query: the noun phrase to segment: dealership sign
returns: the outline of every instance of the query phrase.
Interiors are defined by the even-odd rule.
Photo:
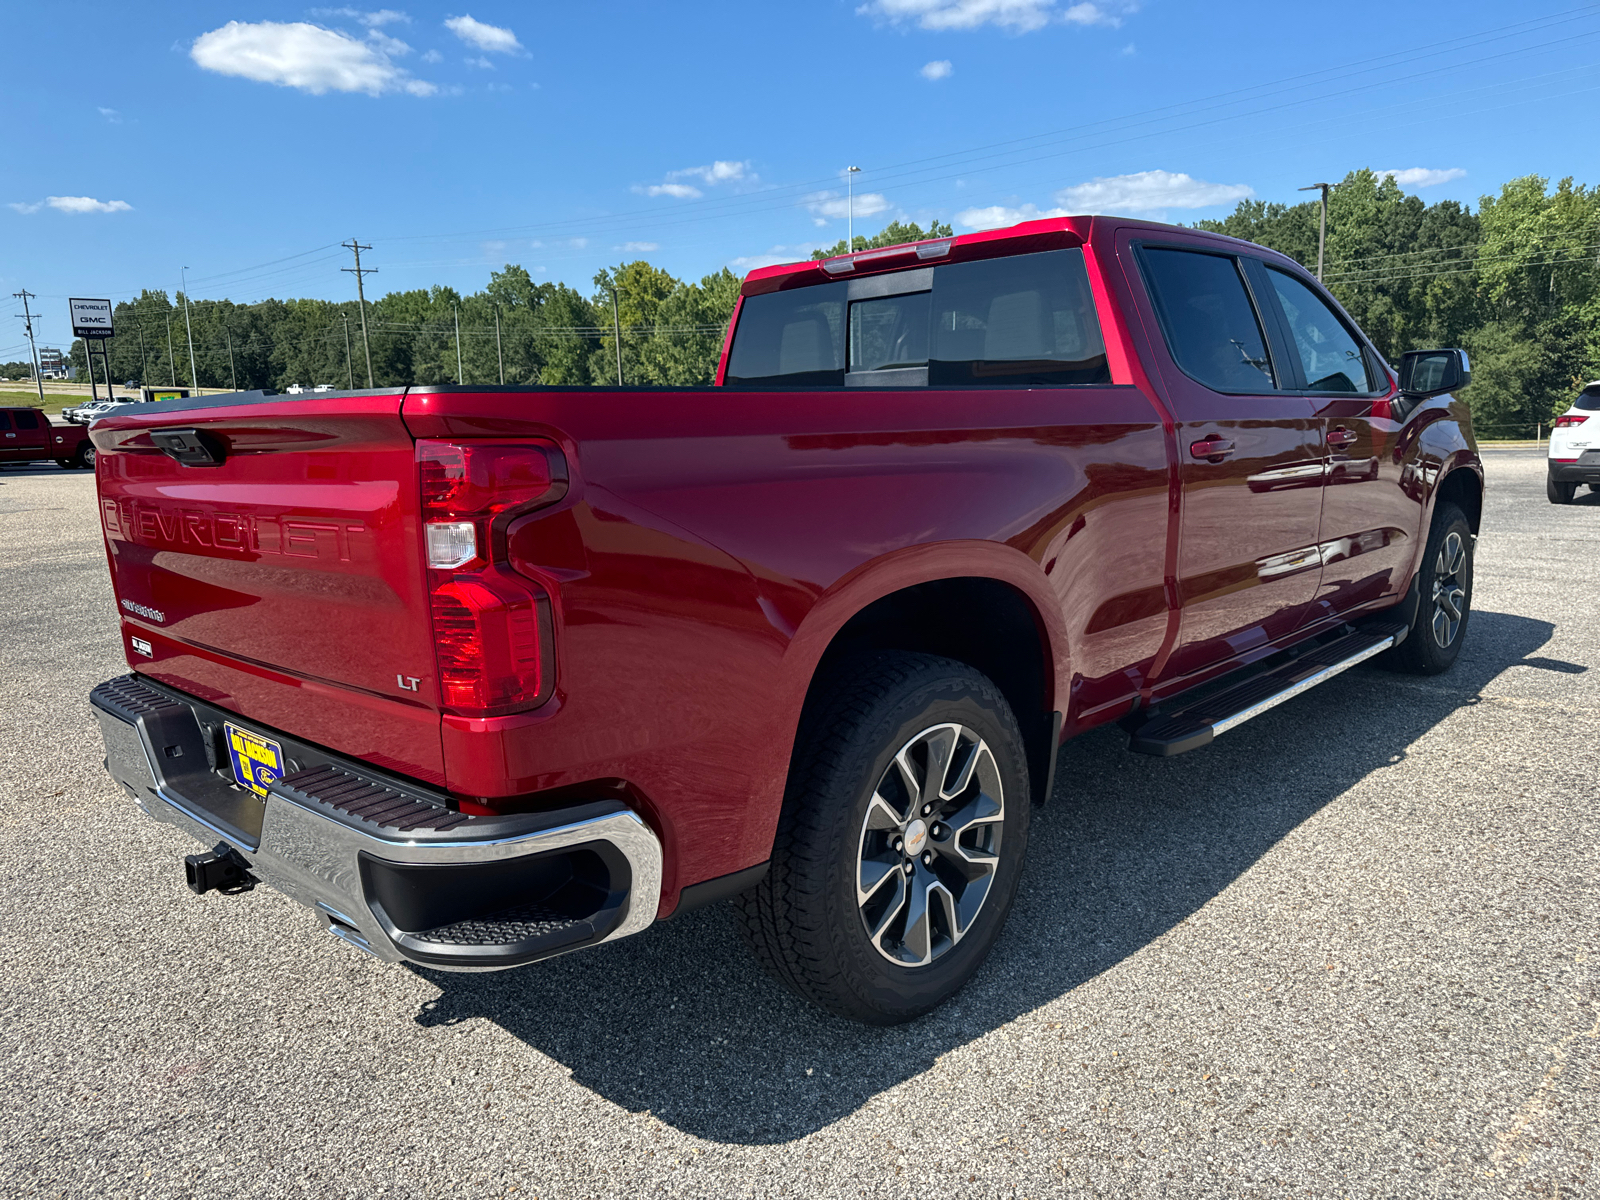
[[[111,300],[74,298],[69,300],[74,337],[83,338],[109,338],[113,336],[112,306]]]

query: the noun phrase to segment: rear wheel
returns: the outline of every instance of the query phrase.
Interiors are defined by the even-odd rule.
[[[1385,657],[1386,665],[1415,674],[1432,675],[1449,670],[1459,656],[1470,614],[1474,542],[1470,526],[1461,508],[1448,502],[1438,507],[1416,581],[1420,596],[1412,627],[1405,641]]]
[[[1031,816],[1025,748],[1009,704],[986,676],[959,662],[922,654],[888,652],[853,661],[824,688],[802,721],[769,873],[739,900],[742,934],[768,972],[805,998],[843,1017],[884,1025],[907,1021],[936,1007],[962,987],[982,963],[1001,932],[1017,888]]]
[[[1552,504],[1570,504],[1574,500],[1577,484],[1573,482],[1560,482],[1552,477],[1547,477],[1547,497]]]
[[[91,442],[85,442],[79,450],[74,461],[79,468],[93,468],[96,460],[96,449]]]

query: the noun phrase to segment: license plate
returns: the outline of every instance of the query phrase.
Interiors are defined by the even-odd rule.
[[[279,744],[260,735],[228,723],[225,727],[234,777],[240,784],[259,796],[266,797],[271,784],[284,775],[284,757]]]

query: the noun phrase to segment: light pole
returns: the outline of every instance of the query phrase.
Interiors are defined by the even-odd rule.
[[[1335,185],[1323,182],[1300,188],[1301,191],[1320,190],[1321,196],[1321,208],[1318,250],[1318,259],[1316,275],[1320,282],[1323,276],[1328,207],[1328,198],[1330,190]]]
[[[188,343],[188,349],[191,366],[191,384],[197,396],[199,392],[189,310],[189,299],[186,284],[186,267],[182,267],[180,272],[183,285],[185,326]]]
[[[847,226],[846,253],[852,253],[854,249],[853,242],[853,174],[862,172],[859,166],[846,167],[847,181]]]

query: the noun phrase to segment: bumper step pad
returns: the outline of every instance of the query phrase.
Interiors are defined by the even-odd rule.
[[[1209,744],[1215,737],[1400,643],[1407,627],[1397,621],[1353,630],[1270,670],[1175,709],[1157,712],[1130,732],[1129,750],[1157,756],[1174,756]]]

